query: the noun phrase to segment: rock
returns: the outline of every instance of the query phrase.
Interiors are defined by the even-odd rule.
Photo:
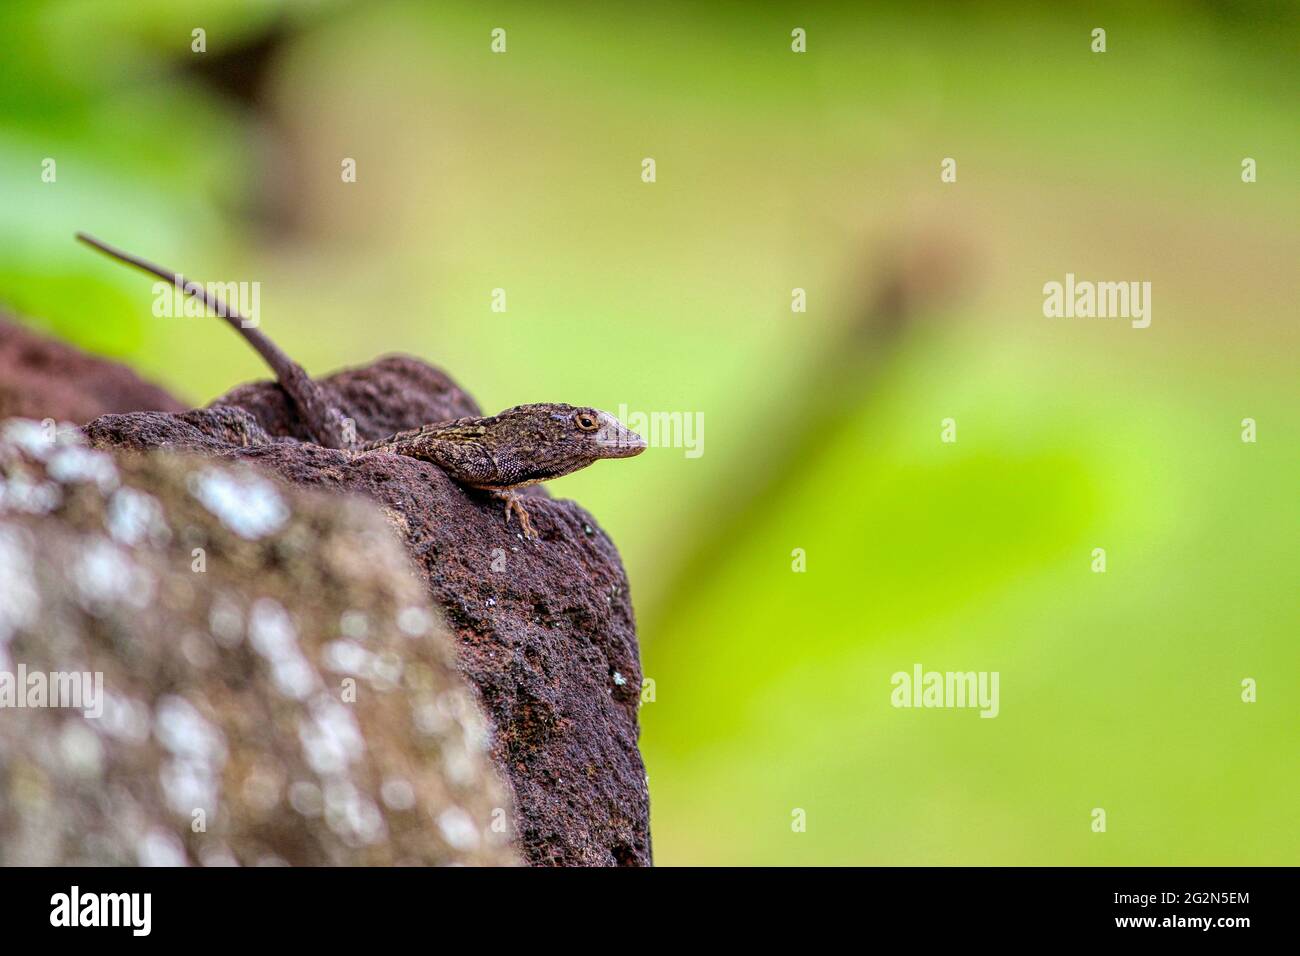
[[[84,429],[94,446],[104,449],[182,449],[253,465],[294,485],[362,494],[380,505],[455,638],[460,670],[474,686],[492,727],[492,757],[514,789],[519,846],[527,863],[563,865],[648,865],[651,861],[645,770],[637,746],[641,669],[627,578],[616,549],[593,517],[572,501],[553,501],[539,485],[528,490],[528,509],[542,540],[526,541],[506,523],[500,502],[454,484],[433,464],[378,452],[356,457],[308,443],[282,391],[275,384],[259,383],[236,388],[209,408],[180,414],[139,413],[104,416]],[[443,373],[411,357],[389,357],[363,368],[338,373],[322,382],[364,441],[428,423],[478,413],[477,405]]]
[[[356,423],[357,434],[363,438],[382,438],[404,429],[434,422],[483,414],[477,404],[442,372],[410,356],[391,355],[380,358],[365,368],[343,370],[322,380],[321,384],[335,405],[346,410]],[[308,441],[310,437],[299,420],[285,392],[274,384],[259,382],[239,386],[214,401],[210,407],[237,407],[249,411],[268,433]]]
[[[158,387],[143,381],[125,366],[88,355],[56,340],[39,335],[0,316],[0,418],[20,417],[66,421],[82,424],[103,414],[141,410],[182,411],[185,406]]]
[[[456,671],[452,641],[390,529],[369,501],[289,487],[244,466],[191,456],[111,454],[89,449],[71,424],[54,434],[33,421],[10,421],[0,427],[0,759],[0,865],[243,864],[504,864],[512,862],[509,793],[488,759],[489,736],[470,689]],[[77,707],[15,707],[15,695],[34,688],[14,681],[21,668],[29,675],[102,673],[102,694],[89,684]],[[156,412],[182,432],[198,427]]]

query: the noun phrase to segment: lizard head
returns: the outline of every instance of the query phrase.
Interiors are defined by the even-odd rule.
[[[542,481],[568,474],[586,467],[598,460],[633,457],[643,452],[647,446],[643,438],[623,425],[616,417],[599,409],[554,403],[517,406],[495,415],[490,426],[491,444],[498,452],[498,463],[519,483]],[[502,460],[503,449],[512,461]]]

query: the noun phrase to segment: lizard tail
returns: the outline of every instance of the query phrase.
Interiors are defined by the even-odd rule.
[[[117,248],[83,232],[76,232],[77,239],[114,259],[173,284],[185,294],[199,299],[210,310],[223,319],[243,337],[264,360],[276,376],[278,382],[290,396],[316,442],[326,447],[345,449],[356,444],[345,418],[328,400],[321,389],[298,364],[289,359],[270,339],[239,313],[199,282],[187,280],[184,276]]]

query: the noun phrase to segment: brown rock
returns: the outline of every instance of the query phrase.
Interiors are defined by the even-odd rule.
[[[453,644],[390,530],[368,501],[288,487],[245,468],[189,456],[108,454],[83,447],[75,428],[54,436],[35,422],[11,421],[0,427],[0,704],[0,865],[87,865],[149,863],[430,864],[511,863],[508,792],[490,765],[487,728],[455,666]],[[104,692],[73,707],[14,708],[14,676],[21,664],[31,674],[102,672]],[[160,413],[182,433],[195,427]]]
[[[415,358],[390,354],[363,368],[343,370],[322,380],[321,384],[335,405],[346,410],[356,423],[357,434],[364,439],[384,437],[407,428],[429,423],[483,414],[477,404],[444,373]],[[258,382],[239,386],[212,402],[210,407],[225,406],[242,408],[251,413],[269,434],[306,441],[310,439],[284,391],[272,383]]]
[[[514,787],[520,847],[528,863],[567,865],[648,865],[651,859],[645,770],[636,746],[641,669],[627,579],[615,547],[591,516],[573,502],[551,500],[542,488],[530,489],[529,512],[542,540],[527,542],[505,522],[499,502],[454,484],[435,465],[379,452],[357,457],[293,440],[305,437],[278,385],[260,383],[236,388],[211,408],[175,415],[144,413],[104,416],[84,429],[97,448],[184,448],[253,464],[293,484],[360,493],[381,505],[456,639],[460,668],[476,688],[493,728],[492,757]],[[323,382],[344,413],[355,420],[359,439],[379,438],[398,430],[478,412],[472,400],[441,372],[409,357],[388,357],[371,366],[334,374]]]
[[[158,387],[142,380],[125,366],[86,354],[54,339],[44,337],[8,320],[0,314],[0,418],[21,417],[41,420],[46,418],[82,424],[103,414],[142,410],[181,411],[185,406]]]

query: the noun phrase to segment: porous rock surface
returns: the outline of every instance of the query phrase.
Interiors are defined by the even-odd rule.
[[[456,645],[459,668],[476,690],[491,727],[491,754],[514,791],[518,846],[526,862],[545,865],[648,865],[651,861],[645,770],[637,746],[641,669],[627,579],[616,548],[591,515],[573,502],[552,500],[540,486],[528,490],[528,510],[541,540],[524,541],[516,524],[507,528],[500,502],[456,485],[433,464],[384,453],[356,456],[310,444],[284,393],[273,383],[256,383],[235,389],[205,409],[176,414],[144,412],[103,416],[84,428],[94,447],[114,450],[171,448],[250,464],[293,485],[360,494],[378,503],[406,549],[423,586],[441,611]],[[336,405],[354,421],[359,440],[377,439],[403,429],[480,412],[475,402],[440,371],[410,357],[393,356],[322,380]]]
[[[508,864],[513,860],[509,794],[488,758],[489,736],[471,691],[456,671],[452,642],[384,520],[368,502],[289,487],[236,464],[168,454],[114,455],[89,449],[74,425],[50,429],[34,421],[11,420],[0,426],[0,865]],[[102,674],[85,684],[67,677]]]

